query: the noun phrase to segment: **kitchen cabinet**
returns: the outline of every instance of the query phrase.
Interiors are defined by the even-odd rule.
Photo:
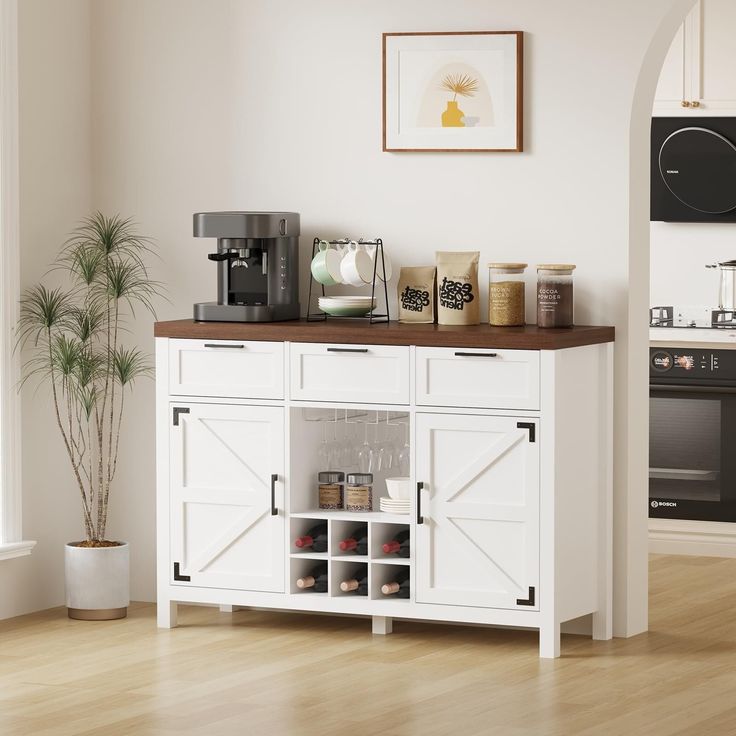
[[[537,422],[528,418],[419,413],[416,419],[416,471],[419,505],[417,512],[417,602],[453,605],[462,600],[465,605],[515,609],[522,607],[538,609],[539,569],[539,460]]]
[[[582,327],[560,330],[391,324],[371,327],[348,323],[212,324],[183,321],[156,323],[157,403],[157,565],[159,626],[173,627],[180,602],[369,616],[375,633],[390,633],[393,618],[519,627],[539,630],[540,657],[559,656],[561,624],[591,613],[593,637],[611,637],[611,460],[613,328]],[[394,420],[406,425],[413,495],[409,514],[318,509],[316,483],[325,441],[333,440],[317,417],[352,423]],[[367,525],[367,553],[351,558],[338,545],[359,523]],[[320,524],[327,525],[327,549],[296,548],[292,540]],[[295,581],[327,567],[328,591],[303,590]],[[409,558],[386,555],[381,545],[408,531]],[[355,574],[368,579],[361,596],[340,589],[340,582]],[[387,597],[382,587],[407,576],[409,597]],[[374,510],[386,490],[379,472],[374,490]]]
[[[284,470],[284,408],[274,407],[187,403],[172,403],[169,431],[170,465],[171,583],[244,590],[282,592],[284,588],[283,550],[284,546],[283,484]]]
[[[701,0],[688,15],[673,40],[664,62],[655,96],[653,115],[736,115],[736,76],[732,73],[736,66],[736,47],[733,43],[733,36],[736,31],[736,4],[729,0]]]

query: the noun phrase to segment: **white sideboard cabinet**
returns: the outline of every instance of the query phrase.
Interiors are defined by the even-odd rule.
[[[156,324],[157,410],[157,528],[158,622],[160,627],[175,627],[180,602],[370,616],[374,633],[391,633],[393,618],[520,627],[539,630],[540,657],[559,657],[561,624],[591,614],[593,638],[611,638],[612,327],[579,327],[563,330],[439,327],[435,325],[366,325],[359,323],[206,324],[183,320]],[[340,426],[359,440],[368,423],[384,421],[403,430],[410,457],[411,514],[379,512],[379,497],[386,494],[383,473],[376,476],[372,512],[318,509],[317,480],[321,445],[327,438],[324,420]],[[327,550],[297,549],[293,540],[320,522],[327,525]],[[340,550],[339,542],[359,524],[368,525],[368,550],[358,555]],[[327,568],[327,591],[300,590],[295,582],[317,565]],[[383,543],[408,530],[410,543],[409,557],[384,554]],[[381,586],[407,573],[409,598],[384,596]],[[367,577],[366,595],[340,590],[340,581],[355,575]]]

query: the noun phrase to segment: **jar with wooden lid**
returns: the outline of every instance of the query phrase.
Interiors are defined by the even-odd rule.
[[[572,264],[538,264],[537,269],[537,322],[539,327],[550,328],[571,327],[573,323],[573,272],[576,266]]]
[[[526,263],[489,263],[489,324],[496,326],[523,326],[525,322],[525,289],[524,272],[527,267]]]

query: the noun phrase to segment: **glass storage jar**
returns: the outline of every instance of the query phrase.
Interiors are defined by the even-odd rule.
[[[573,279],[572,275],[575,265],[571,264],[539,264],[537,268],[537,325],[544,328],[569,327],[573,326]]]
[[[348,473],[345,496],[346,496],[346,510],[360,512],[368,512],[372,511],[373,501],[373,473]]]
[[[319,505],[320,509],[342,510],[344,505],[344,489],[343,485],[345,478],[344,472],[328,471],[318,473],[318,479],[319,483],[318,487]]]
[[[524,272],[527,267],[526,263],[488,263],[489,273],[489,324],[497,326],[523,326],[525,322],[525,289]]]

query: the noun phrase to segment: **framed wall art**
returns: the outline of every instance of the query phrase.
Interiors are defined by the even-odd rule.
[[[518,31],[472,31],[468,32],[404,33],[383,33],[383,150],[389,152],[414,151],[453,151],[522,152],[523,110],[523,33]]]

